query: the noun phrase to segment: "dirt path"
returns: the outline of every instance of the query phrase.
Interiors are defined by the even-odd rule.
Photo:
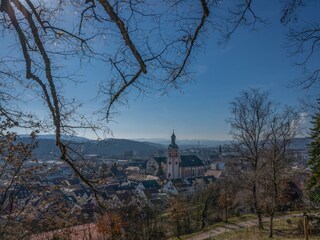
[[[241,228],[250,228],[258,225],[258,223],[256,219],[251,219],[253,220],[247,220],[235,223],[227,223],[223,226],[220,226],[212,229],[206,232],[202,232],[196,235],[191,236],[185,239],[192,240],[201,240],[210,239],[210,237],[213,237],[223,233],[232,231],[237,230]],[[291,214],[289,215],[279,216],[274,218],[274,220],[281,219],[286,220],[295,216],[301,216],[301,214]],[[263,217],[263,222],[268,222],[270,218],[266,217],[264,219]]]

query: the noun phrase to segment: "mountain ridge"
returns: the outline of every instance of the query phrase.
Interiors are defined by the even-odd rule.
[[[61,138],[66,141],[68,145],[84,155],[96,155],[108,157],[126,157],[147,156],[164,154],[170,141],[166,140],[156,142],[140,141],[129,139],[123,139],[111,138],[100,140],[93,140],[80,137],[64,136]],[[34,151],[35,157],[42,158],[58,158],[60,155],[60,151],[55,145],[54,135],[39,135],[36,139],[37,145]],[[178,138],[177,143],[180,149],[193,148],[197,147],[202,148],[213,148],[230,143],[232,141],[204,140],[179,140]],[[294,138],[292,145],[292,149],[302,150],[306,150],[311,141],[309,138]],[[19,135],[18,140],[26,143],[30,142],[30,138],[24,135]]]

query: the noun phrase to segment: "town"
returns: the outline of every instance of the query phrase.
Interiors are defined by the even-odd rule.
[[[90,234],[103,235],[103,231],[97,229],[99,218],[107,207],[107,212],[128,211],[130,215],[133,209],[141,213],[146,211],[153,212],[148,218],[155,220],[155,213],[172,211],[173,204],[178,201],[180,205],[186,201],[194,201],[195,197],[204,198],[203,194],[208,194],[208,190],[217,192],[210,193],[207,197],[221,194],[221,185],[228,183],[231,188],[230,177],[234,172],[234,166],[240,164],[241,156],[235,153],[226,151],[223,146],[204,148],[196,146],[180,150],[176,136],[173,132],[166,151],[162,150],[149,156],[135,157],[110,158],[93,154],[85,155],[82,164],[79,159],[78,167],[85,169],[85,181],[81,179],[67,164],[58,160],[45,160],[45,169],[41,168],[44,162],[28,162],[25,168],[33,168],[33,173],[27,184],[17,184],[13,187],[8,188],[9,182],[1,182],[1,193],[2,199],[6,199],[2,206],[2,219],[13,212],[29,218],[31,212],[33,221],[39,221],[37,225],[39,233],[33,235],[33,239],[45,239],[48,235],[52,237],[62,229],[75,226],[86,226],[83,230],[76,228],[76,233],[86,235],[88,231],[87,224],[92,224]],[[306,164],[308,154],[305,142],[299,144],[300,148],[292,149],[291,155],[294,160],[292,167],[293,177],[290,181],[289,192],[282,204],[283,209],[299,210],[299,204],[302,204],[303,191],[308,172]],[[245,214],[252,213],[252,209],[246,208],[235,199],[230,199],[220,204],[220,210],[209,211],[209,205],[207,215],[202,224],[217,222],[234,214]],[[172,227],[162,223],[158,229],[148,230],[158,238],[170,236],[165,228]],[[59,220],[43,220],[54,216],[57,218],[56,214],[51,214],[52,209],[62,214]],[[172,232],[188,233],[192,227],[188,226],[188,230],[182,230],[183,226],[178,226],[182,229],[171,229]],[[237,198],[230,191],[228,197]]]

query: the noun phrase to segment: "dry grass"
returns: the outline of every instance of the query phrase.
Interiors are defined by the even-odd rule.
[[[304,238],[303,232],[301,230],[301,217],[291,217],[290,221],[284,220],[274,220],[274,237],[271,239],[278,240],[288,239],[293,240],[303,240]],[[268,236],[268,223],[265,223],[265,229],[260,231],[257,227],[246,228],[242,228],[234,231],[224,233],[213,237],[207,239],[209,240],[255,240],[259,239],[264,240],[271,240]],[[311,234],[311,236],[309,236],[309,240],[316,240],[316,239],[320,240],[320,235],[315,236]]]
[[[265,240],[271,240],[268,236],[268,222],[264,222],[265,229],[260,231],[257,227],[243,227],[235,230],[227,231],[218,235],[207,238],[199,238],[199,234],[206,233],[207,236],[209,236],[210,232],[218,228],[222,229],[229,224],[235,224],[249,220],[256,219],[256,215],[245,215],[245,216],[230,218],[228,223],[222,222],[209,226],[202,231],[195,233],[187,235],[182,236],[179,238],[169,238],[172,240],[181,240],[192,239],[196,237],[196,239],[217,240]],[[302,216],[296,214],[291,216],[287,214],[286,219],[281,219],[281,215],[280,218],[274,220],[274,237],[271,239],[278,240],[282,239],[299,240],[304,240],[303,229]],[[320,240],[320,235],[315,235],[311,233],[308,240]]]
[[[213,237],[212,237],[207,240],[255,240],[259,239],[264,240],[271,240],[269,239],[267,230],[259,231],[256,228],[255,230],[251,229],[247,230],[242,229],[234,232],[229,232]],[[303,235],[291,234],[286,233],[284,234],[281,232],[275,232],[274,237],[271,239],[278,240],[288,239],[293,240],[303,240],[304,236]],[[320,236],[311,236],[310,235],[309,240],[313,240],[320,239]]]

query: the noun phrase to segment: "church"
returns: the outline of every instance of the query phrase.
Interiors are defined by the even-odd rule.
[[[197,156],[193,155],[180,155],[179,147],[176,143],[176,137],[173,131],[171,138],[171,142],[168,147],[167,157],[154,157],[147,161],[147,170],[150,173],[154,173],[159,172],[159,168],[161,168],[165,175],[166,179],[181,179],[193,177],[199,177],[204,176],[205,168],[205,164]]]
[[[166,178],[169,179],[177,179],[191,177],[197,177],[204,176],[204,164],[197,156],[193,155],[180,155],[179,148],[175,141],[176,141],[176,137],[174,133],[174,131],[171,137],[171,142],[168,147],[168,152],[166,164]]]

